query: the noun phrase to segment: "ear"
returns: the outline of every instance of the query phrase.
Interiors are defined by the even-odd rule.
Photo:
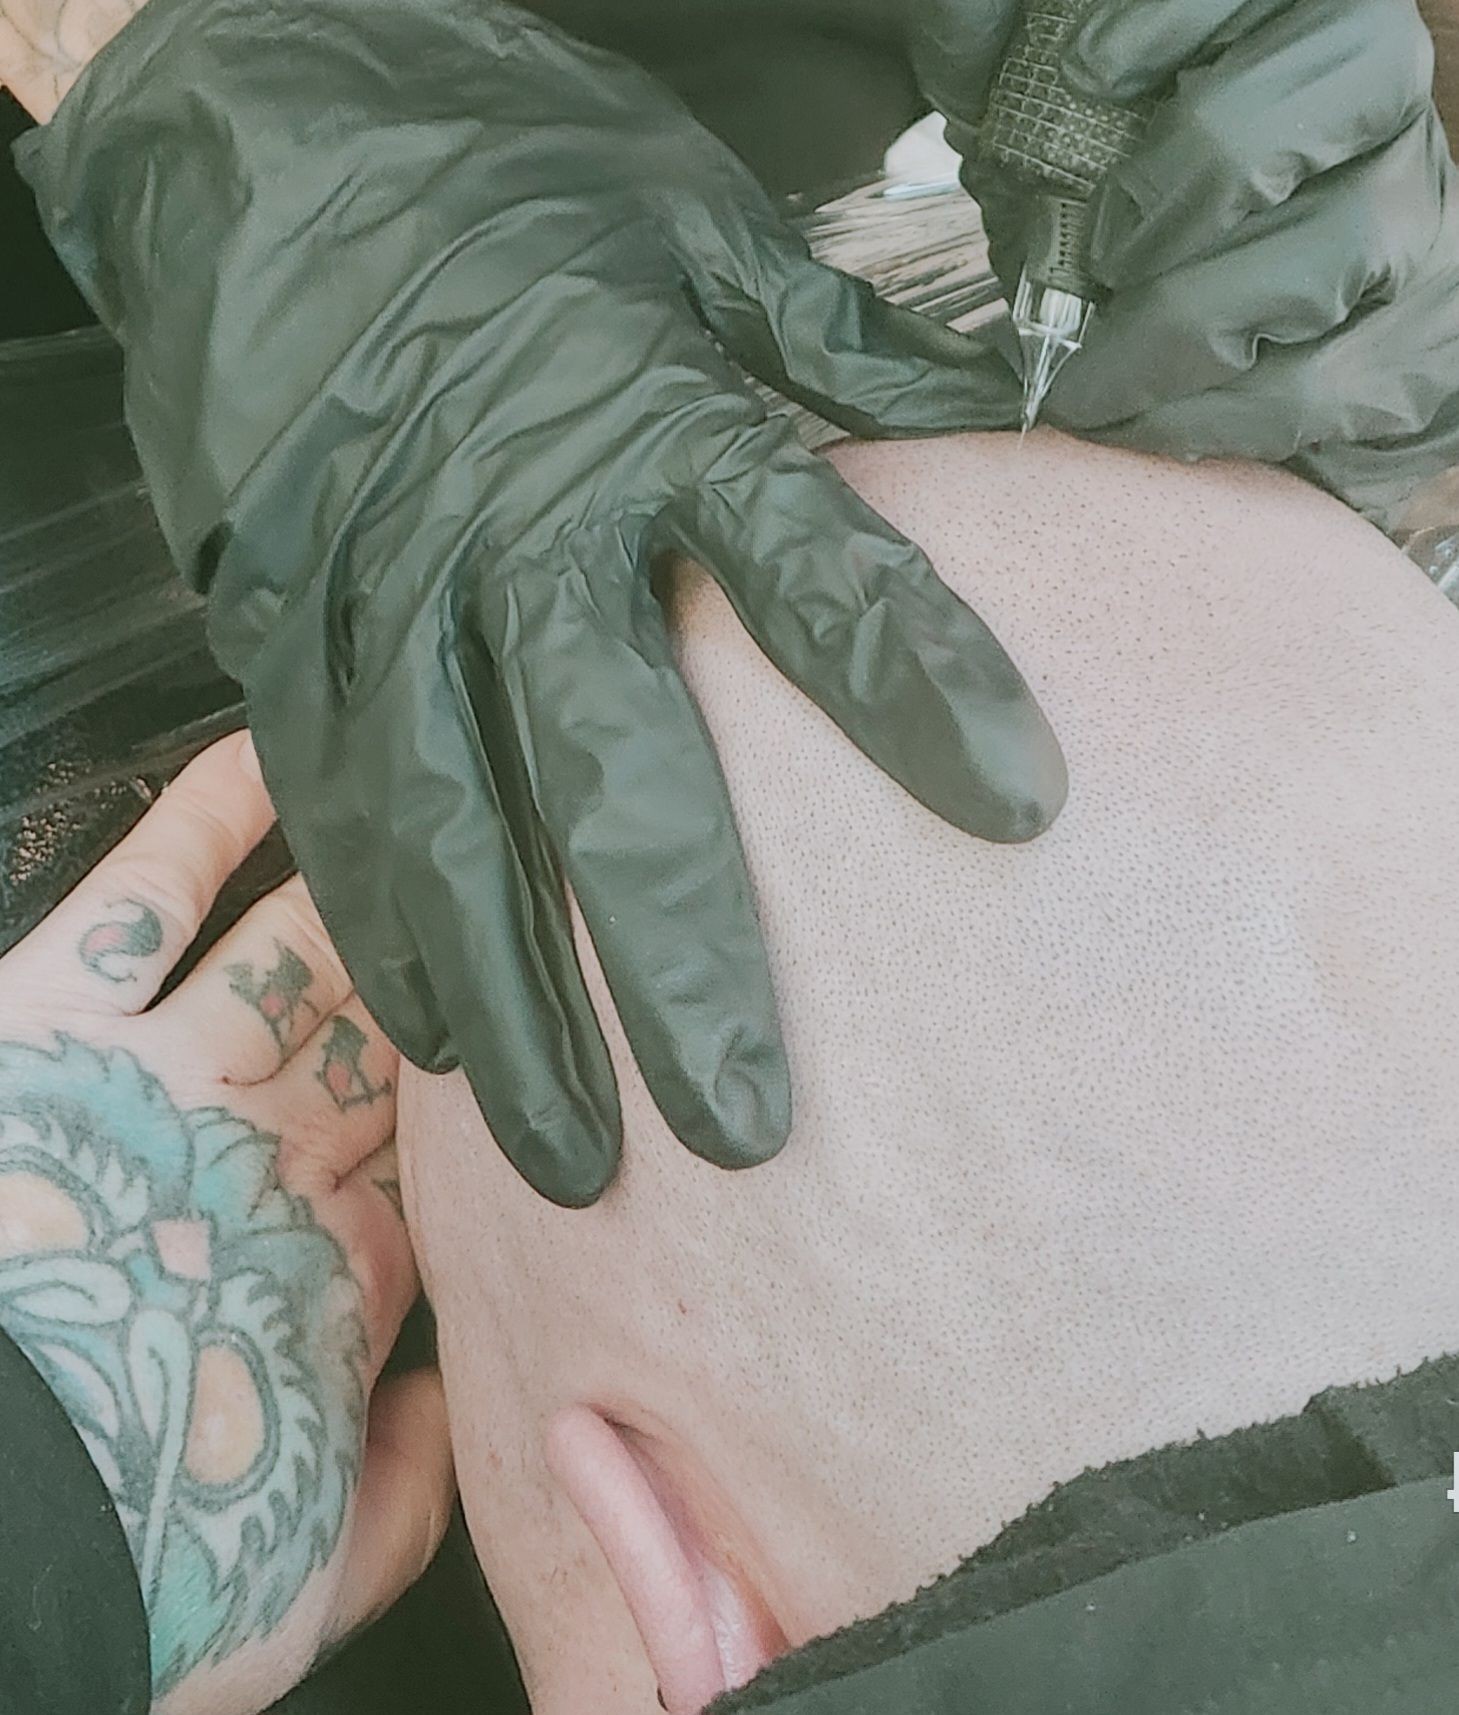
[[[789,1646],[757,1591],[713,1553],[696,1526],[689,1507],[631,1433],[582,1405],[560,1411],[548,1428],[545,1449],[547,1465],[602,1551],[631,1613],[670,1715],[695,1715],[717,1696],[745,1683]]]

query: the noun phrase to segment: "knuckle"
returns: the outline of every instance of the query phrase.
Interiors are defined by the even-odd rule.
[[[192,840],[209,850],[230,850],[238,841],[236,816],[231,802],[211,779],[193,779],[185,773],[166,788],[158,802],[167,811],[174,826],[169,832],[169,846]]]
[[[1259,164],[1266,151],[1260,129],[1252,124],[1249,116],[1233,111],[1233,96],[1227,85],[1208,69],[1193,72],[1186,83],[1185,100],[1171,112],[1163,125],[1181,139],[1180,159],[1200,161],[1206,182],[1229,182],[1234,180],[1244,185],[1258,177]]]
[[[332,1196],[340,1185],[340,1174],[335,1163],[339,1127],[322,1114],[314,1113],[303,1117],[291,1116],[287,1137],[287,1149],[280,1165],[280,1181],[292,1193],[313,1201]]]
[[[338,955],[316,908],[301,879],[296,876],[281,886],[273,897],[278,916],[272,927],[272,932],[309,966],[316,976],[339,963]]]
[[[1216,79],[1197,84],[1191,100],[1169,121],[1173,130],[1178,123],[1180,147],[1176,154],[1181,162],[1196,164],[1206,201],[1221,212],[1226,225],[1287,201],[1309,169],[1308,150],[1300,132],[1292,135],[1283,116],[1264,116],[1255,123],[1241,105],[1242,89],[1231,90]]]

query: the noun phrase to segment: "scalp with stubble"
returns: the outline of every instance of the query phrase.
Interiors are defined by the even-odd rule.
[[[676,600],[685,667],[725,765],[756,886],[790,1050],[797,1114],[791,1145],[773,1165],[731,1177],[700,1164],[668,1135],[614,1031],[627,1130],[623,1176],[597,1210],[567,1214],[538,1202],[491,1148],[463,1083],[415,1078],[401,1095],[415,1218],[436,1306],[472,1530],[545,1708],[618,1707],[581,1663],[609,1660],[626,1622],[599,1560],[542,1469],[541,1425],[558,1406],[585,1400],[651,1440],[715,1532],[721,1521],[794,1642],[904,1597],[1083,1467],[1294,1410],[1323,1385],[1379,1377],[1459,1345],[1458,1059],[1446,1038],[1459,1009],[1459,617],[1375,531],[1282,474],[1225,465],[1195,470],[1037,435],[844,450],[837,462],[863,495],[918,541],[1009,647],[1063,738],[1073,791],[1055,830],[1025,849],[979,845],[942,825],[882,776],[759,656],[712,585],[685,571]]]

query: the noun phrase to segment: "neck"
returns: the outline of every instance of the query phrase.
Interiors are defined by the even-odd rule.
[[[37,121],[46,123],[92,59],[142,7],[146,0],[0,0],[0,81]]]

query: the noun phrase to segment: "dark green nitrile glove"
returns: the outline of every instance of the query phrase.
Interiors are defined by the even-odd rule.
[[[1459,183],[1431,97],[1432,45],[1412,0],[1095,0],[1065,62],[1074,84],[1101,101],[1161,93],[1165,100],[1138,151],[1113,172],[1095,199],[1091,267],[1110,295],[1093,322],[1084,352],[1060,373],[1046,411],[1047,419],[1098,438],[1187,456],[1240,455],[1289,464],[1385,524],[1420,480],[1459,460]],[[965,157],[965,183],[985,209],[995,268],[1011,286],[1022,262],[1027,193],[975,159],[977,127],[1016,8],[973,0],[925,0],[916,49],[927,93],[955,117],[949,135]]]
[[[855,431],[912,435],[1012,419],[1017,389],[1005,363],[812,262],[738,162],[649,77],[512,9],[475,0],[312,0],[280,11],[251,0],[150,0],[22,155],[56,245],[126,350],[128,414],[173,554],[211,600],[211,634],[221,662],[243,682],[265,772],[303,870],[366,1002],[409,1057],[435,1069],[462,1061],[500,1144],[527,1178],[558,1203],[589,1203],[612,1178],[620,1141],[615,1081],[574,955],[558,866],[579,899],[640,1066],[667,1121],[693,1150],[726,1167],[773,1155],[789,1129],[788,1074],[745,867],[715,755],[678,673],[647,570],[655,550],[682,549],[712,569],[760,645],[864,750],[941,816],[990,840],[1030,838],[1058,812],[1066,784],[1058,744],[1002,647],[911,547],[762,411],[715,339],[748,368]]]

